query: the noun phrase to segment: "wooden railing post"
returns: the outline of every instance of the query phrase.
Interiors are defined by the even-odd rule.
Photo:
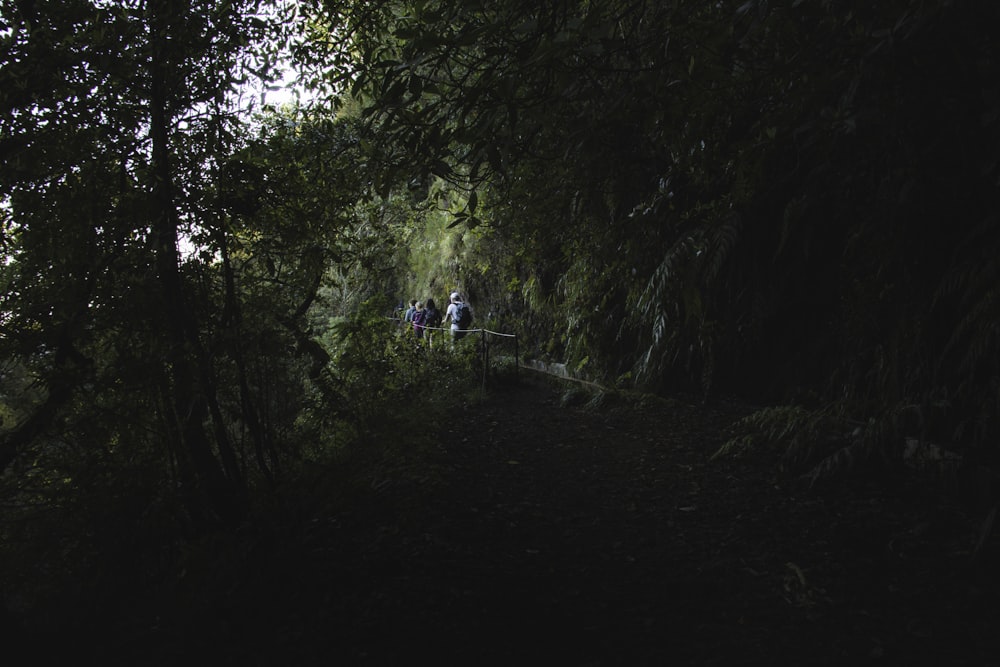
[[[517,334],[514,335],[515,359],[515,380],[518,381],[519,379],[519,343]]]
[[[487,337],[487,333],[485,329],[480,329],[481,341],[481,349],[483,373],[482,380],[483,389],[485,390],[486,386],[489,369],[489,355]]]

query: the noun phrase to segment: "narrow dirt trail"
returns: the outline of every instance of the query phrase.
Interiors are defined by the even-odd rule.
[[[232,569],[193,585],[174,587],[152,622],[142,618],[94,654],[104,664],[174,665],[192,661],[220,665],[573,665],[1000,665],[1000,599],[995,575],[970,570],[968,556],[976,527],[956,509],[913,486],[859,480],[823,494],[795,492],[776,482],[774,456],[710,462],[732,422],[750,409],[733,403],[709,407],[676,400],[618,399],[566,405],[565,388],[533,377],[465,406],[447,422],[437,443],[413,450],[414,463],[384,470],[350,494],[337,512],[300,516],[294,528],[283,522],[269,539],[262,536]]]
[[[773,461],[708,461],[727,436],[724,430],[748,409],[737,405],[708,407],[671,400],[561,407],[560,389],[533,380],[499,393],[455,416],[437,450],[438,475],[417,501],[389,502],[382,522],[366,519],[348,592],[342,589],[337,620],[347,664],[412,664],[432,659],[442,665],[734,665],[981,664],[998,645],[989,630],[998,618],[995,598],[963,575],[956,544],[965,534],[947,510],[916,506],[876,489],[855,487],[837,497],[795,496],[775,486]]]

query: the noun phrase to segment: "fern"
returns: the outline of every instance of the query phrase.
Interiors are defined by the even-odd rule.
[[[712,241],[707,248],[702,279],[706,284],[714,285],[719,278],[723,266],[740,240],[742,225],[742,219],[737,215],[732,215],[716,226],[712,235]]]
[[[716,310],[724,287],[724,269],[741,237],[741,219],[734,215],[727,215],[716,220],[704,222],[673,243],[649,278],[637,301],[640,324],[644,331],[645,350],[636,363],[636,377],[640,382],[650,383],[674,370],[680,370],[690,378],[698,377],[706,394],[711,387],[720,328],[717,323],[725,316]],[[712,208],[693,212],[692,217],[712,215]]]
[[[948,391],[953,403],[963,407],[953,415],[953,439],[977,446],[995,442],[1000,429],[997,419],[1000,390],[996,379],[1000,373],[998,358],[1000,346],[1000,244],[995,217],[985,219],[968,232],[957,250],[961,259],[942,278],[933,299],[934,310],[943,322],[951,323],[935,369],[936,386]]]
[[[738,433],[711,456],[712,460],[724,457],[737,456],[750,453],[764,443],[774,446],[788,443],[791,438],[808,427],[815,418],[815,414],[799,406],[774,406],[761,409],[737,421],[732,428]]]
[[[848,417],[842,405],[835,403],[820,409],[811,410],[798,406],[779,406],[764,408],[736,422],[732,427],[736,434],[713,454],[712,459],[750,455],[765,446],[781,452],[780,472],[790,476],[797,476],[811,487],[841,479],[865,469],[876,467],[892,467],[901,461],[906,426],[913,423],[912,414],[916,406],[902,404],[880,415],[861,422]]]

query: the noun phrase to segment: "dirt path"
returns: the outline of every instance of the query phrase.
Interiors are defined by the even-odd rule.
[[[920,506],[868,487],[854,487],[837,496],[793,495],[775,486],[773,462],[708,462],[725,437],[724,429],[747,410],[739,406],[704,407],[677,401],[561,407],[561,389],[536,381],[498,393],[456,417],[439,448],[439,473],[416,505],[389,503],[379,529],[358,536],[358,552],[343,561],[352,574],[330,625],[346,630],[334,645],[351,657],[345,663],[408,664],[432,658],[441,665],[626,665],[851,664],[996,664],[997,599],[962,572],[968,526],[946,508]]]
[[[860,482],[828,495],[796,494],[776,485],[773,460],[709,461],[732,421],[748,410],[738,405],[702,406],[669,399],[563,406],[565,388],[534,380],[492,394],[455,415],[420,475],[383,475],[349,511],[309,519],[300,544],[261,542],[260,553],[250,554],[233,581],[212,583],[229,596],[227,605],[197,610],[198,589],[173,620],[166,616],[142,636],[131,636],[135,651],[120,645],[108,655],[144,656],[146,664],[171,665],[195,655],[217,665],[728,665],[999,665],[997,586],[967,567],[971,525],[957,511],[928,497]]]

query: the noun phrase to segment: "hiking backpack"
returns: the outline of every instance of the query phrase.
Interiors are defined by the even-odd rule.
[[[455,320],[460,330],[465,330],[469,328],[473,319],[471,310],[469,306],[463,302],[455,303],[456,307]]]

